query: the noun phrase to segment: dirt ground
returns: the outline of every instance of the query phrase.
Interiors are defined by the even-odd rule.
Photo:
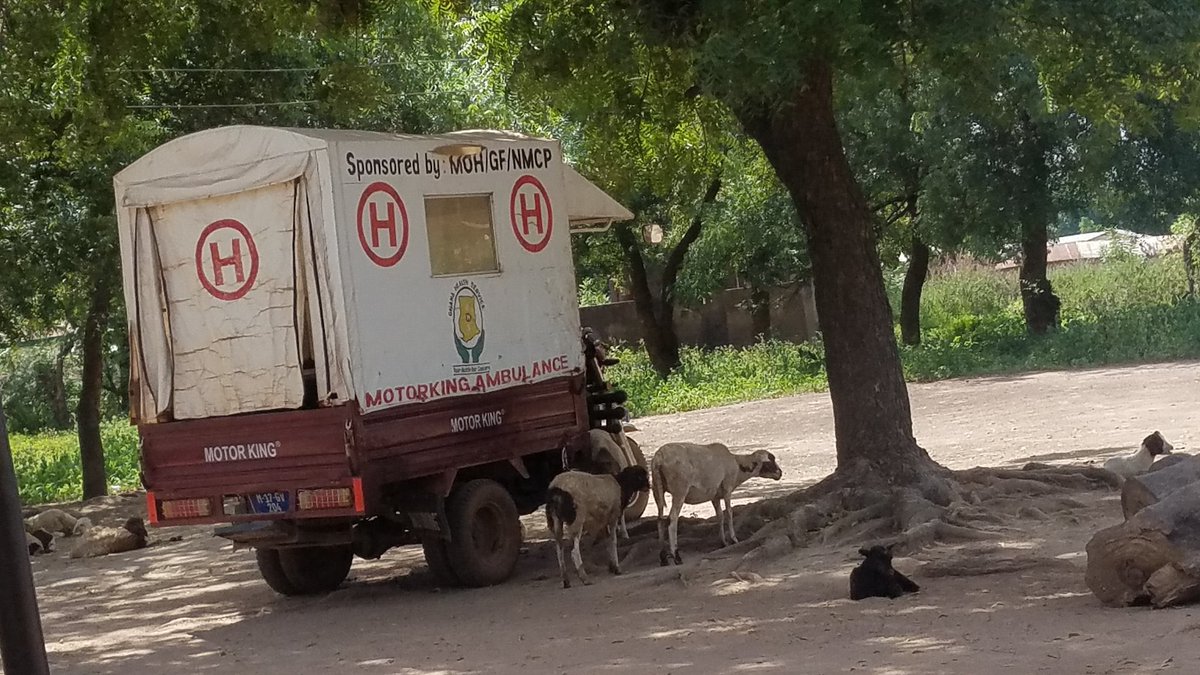
[[[919,594],[896,600],[846,600],[848,574],[856,559],[854,547],[814,547],[785,555],[753,575],[731,576],[729,557],[705,558],[717,545],[684,548],[685,566],[662,569],[653,561],[628,566],[622,578],[597,570],[593,586],[562,590],[539,512],[526,519],[528,538],[516,578],[503,586],[478,590],[437,590],[417,548],[397,549],[375,562],[356,561],[349,582],[327,596],[289,600],[275,594],[258,578],[251,551],[234,551],[205,527],[151,531],[156,544],[145,550],[86,561],[67,560],[70,539],[60,543],[60,552],[33,559],[52,671],[67,673],[213,672],[262,673],[352,672],[414,674],[503,673],[864,673],[888,675],[927,673],[1195,673],[1200,659],[1200,607],[1169,610],[1104,609],[1083,584],[1084,544],[1095,530],[1121,520],[1117,492],[1076,493],[1081,505],[1017,524],[1007,539],[988,545],[934,547],[895,563],[923,587]],[[935,459],[953,468],[1095,461],[1134,449],[1142,437],[1158,428],[1178,448],[1200,450],[1200,363],[950,381],[911,387],[917,436]],[[787,492],[813,482],[834,469],[832,422],[827,395],[808,395],[638,421],[637,438],[648,451],[669,440],[721,441],[742,449],[769,448],[786,473],[782,482],[753,481],[742,488],[737,503]],[[955,560],[982,554],[1017,561],[1019,571],[981,576],[954,575]],[[107,519],[141,507],[134,495],[83,508]],[[710,518],[708,506],[685,513]]]

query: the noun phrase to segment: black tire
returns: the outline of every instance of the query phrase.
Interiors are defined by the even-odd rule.
[[[281,570],[295,591],[289,595],[309,595],[329,592],[334,590],[346,579],[352,563],[353,555],[349,545],[324,546],[278,549]]]
[[[494,585],[505,581],[512,575],[520,551],[522,536],[518,511],[510,494],[498,483],[489,479],[477,479],[461,485],[452,492],[447,503],[447,514],[451,537],[446,547],[451,568],[459,581],[470,588]]]
[[[628,401],[628,396],[626,392],[622,390],[613,390],[605,392],[594,394],[589,397],[588,401],[590,405],[609,404],[623,404]]]
[[[285,575],[280,561],[279,550],[270,548],[256,548],[256,562],[261,575],[270,588],[280,594],[290,596],[298,594],[298,590]]]
[[[427,565],[437,585],[450,587],[462,585],[451,564],[448,549],[448,541],[436,535],[427,535],[422,538],[422,548]]]
[[[630,506],[626,508],[624,513],[626,522],[628,524],[641,518],[647,508],[650,496],[650,490],[639,492]],[[636,464],[645,468],[649,468],[643,452],[638,444],[630,438],[626,437],[627,441]]]

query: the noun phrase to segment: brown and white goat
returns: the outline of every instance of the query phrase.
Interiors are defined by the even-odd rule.
[[[572,468],[592,474],[600,474],[617,475],[623,466],[631,466],[635,464],[641,449],[636,442],[622,432],[613,433],[600,429],[592,429],[589,433],[589,447],[577,455]],[[619,521],[619,531],[622,537],[629,539],[624,510]]]
[[[609,539],[610,571],[615,575],[620,573],[617,551],[617,529],[623,510],[636,493],[649,488],[647,470],[639,465],[624,468],[614,476],[606,474],[592,474],[579,471],[565,471],[554,478],[547,492],[546,513],[548,527],[554,537],[563,588],[571,588],[566,562],[568,548],[579,579],[586,585],[590,583],[583,566],[580,543],[583,536],[594,537],[607,533]]]

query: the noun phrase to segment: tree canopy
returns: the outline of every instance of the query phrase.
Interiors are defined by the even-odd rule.
[[[83,374],[77,418],[86,458],[102,460],[96,428],[106,360],[120,365],[123,342],[111,178],[118,169],[169,137],[212,126],[237,123],[341,127],[422,132],[477,126],[509,127],[559,138],[572,162],[636,213],[637,221],[578,245],[579,269],[612,276],[618,265],[641,293],[648,331],[662,333],[662,371],[671,370],[670,320],[675,302],[701,300],[734,274],[756,288],[810,277],[814,281],[836,421],[840,477],[916,485],[935,498],[945,497],[940,471],[916,442],[881,267],[890,260],[929,258],[930,248],[996,258],[1020,251],[1022,287],[1031,329],[1051,329],[1058,319],[1043,259],[1046,240],[1065,217],[1087,216],[1155,231],[1196,206],[1196,52],[1200,8],[1178,0],[995,2],[961,0],[731,3],[670,0],[495,0],[490,3],[190,0],[175,4],[95,2],[63,7],[16,0],[0,9],[0,150],[8,160],[0,170],[0,341],[65,332],[77,340]],[[646,246],[638,234],[647,223],[664,227],[664,246]]]

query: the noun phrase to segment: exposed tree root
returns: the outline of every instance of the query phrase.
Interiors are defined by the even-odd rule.
[[[999,539],[1018,531],[1011,526],[1021,519],[1044,520],[1084,505],[1065,493],[1116,489],[1119,480],[1111,473],[1091,466],[1029,465],[1020,470],[979,468],[953,472],[931,462],[925,474],[908,484],[899,485],[879,478],[878,472],[839,471],[812,486],[783,497],[768,499],[735,509],[735,527],[743,539],[741,543],[709,551],[702,559],[736,559],[735,570],[742,574],[798,548],[814,544],[858,546],[871,543],[892,544],[898,554],[910,554],[940,542],[980,542]],[[702,522],[685,519],[680,522],[680,544],[686,558],[692,543],[702,549],[717,539],[715,518]],[[650,548],[642,544],[630,558],[647,556]],[[1023,563],[995,561],[998,571]],[[653,527],[640,531],[656,538]],[[990,569],[987,563],[976,563],[978,570]],[[968,574],[986,571],[963,571]]]
[[[1035,568],[1056,568],[1071,572],[1075,571],[1074,565],[1068,561],[1039,555],[1026,551],[1015,551],[991,544],[975,544],[964,547],[960,550],[945,557],[923,563],[918,570],[921,576],[933,578],[944,577],[978,576],[991,574],[1015,572]]]

